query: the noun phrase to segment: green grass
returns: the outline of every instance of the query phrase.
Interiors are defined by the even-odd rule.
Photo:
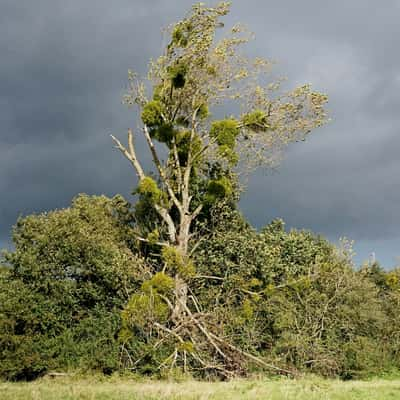
[[[157,399],[180,400],[234,400],[239,399],[250,400],[279,400],[379,400],[400,399],[400,379],[391,380],[377,379],[366,381],[350,381],[326,380],[312,377],[295,380],[286,379],[272,380],[263,379],[257,380],[237,380],[229,382],[206,382],[188,381],[180,382],[131,380],[127,378],[45,378],[29,383],[0,383],[0,400],[112,400],[153,400]]]

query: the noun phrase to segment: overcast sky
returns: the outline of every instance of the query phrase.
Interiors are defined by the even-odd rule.
[[[342,236],[354,239],[358,263],[367,258],[372,251],[385,266],[393,266],[400,255],[400,72],[400,0],[343,0],[331,1],[303,0],[234,0],[231,14],[225,23],[244,22],[257,36],[250,48],[251,53],[278,61],[277,72],[288,77],[287,88],[301,83],[312,83],[314,88],[328,94],[331,122],[311,135],[308,141],[291,147],[277,171],[259,171],[253,175],[241,203],[241,209],[256,227],[261,227],[276,217],[283,217],[288,226],[311,229],[335,241]],[[77,193],[106,194],[122,193],[128,196],[135,183],[131,167],[112,146],[109,136],[111,132],[124,139],[128,127],[137,127],[135,116],[121,104],[129,67],[145,74],[148,59],[158,56],[162,49],[161,28],[184,15],[193,2],[184,0],[0,0],[0,247],[10,246],[10,231],[18,216],[66,206]]]

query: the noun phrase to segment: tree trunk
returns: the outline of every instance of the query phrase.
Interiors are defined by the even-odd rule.
[[[175,300],[174,309],[172,315],[172,320],[178,324],[186,314],[187,305],[188,285],[186,281],[177,273],[174,278],[175,280],[175,288],[174,292],[175,296]],[[190,235],[191,216],[187,213],[182,212],[177,240],[177,249],[181,255],[184,261],[187,261],[188,254],[188,250]]]
[[[190,234],[190,227],[192,219],[191,215],[187,213],[182,213],[177,240],[177,245],[183,257],[186,257],[188,253],[188,249]]]
[[[171,318],[174,323],[179,324],[182,320],[182,316],[186,315],[187,301],[188,286],[186,282],[177,274],[175,277],[175,291],[174,289],[175,299],[174,310],[173,310]]]

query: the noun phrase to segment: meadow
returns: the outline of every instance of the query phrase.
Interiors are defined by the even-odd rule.
[[[152,400],[233,400],[237,399],[246,400],[279,400],[377,400],[400,399],[400,379],[373,379],[366,381],[350,381],[330,380],[314,377],[310,377],[293,380],[285,378],[273,379],[235,380],[227,382],[202,382],[189,380],[178,382],[170,381],[136,380],[120,377],[106,378],[102,377],[76,378],[71,377],[54,378],[45,377],[32,382],[17,383],[5,382],[0,384],[0,399],[5,400]]]

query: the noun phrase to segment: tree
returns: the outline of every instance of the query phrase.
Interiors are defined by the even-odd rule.
[[[117,335],[120,328],[120,310],[133,292],[139,288],[147,269],[146,263],[129,246],[131,232],[127,222],[129,218],[129,204],[119,196],[109,199],[103,196],[80,195],[74,199],[71,207],[37,215],[31,215],[18,219],[13,232],[14,251],[5,254],[5,261],[9,267],[0,272],[0,376],[10,379],[31,379],[51,369],[86,368],[112,371],[119,367],[119,346]]]
[[[137,155],[134,131],[128,130],[128,145],[124,146],[118,139],[112,136],[116,146],[131,163],[138,177],[136,215],[139,222],[136,234],[138,240],[157,249],[162,262],[154,264],[153,275],[140,294],[134,295],[128,307],[132,326],[138,317],[135,308],[149,307],[149,319],[138,323],[141,327],[147,326],[148,341],[155,334],[176,341],[169,359],[175,365],[180,360],[186,369],[188,352],[196,363],[207,369],[214,369],[226,374],[230,367],[233,352],[255,359],[211,332],[202,315],[195,316],[195,298],[190,299],[190,282],[195,278],[196,268],[190,258],[199,239],[196,235],[201,221],[205,221],[212,209],[229,200],[234,202],[238,195],[238,176],[245,170],[256,165],[275,163],[284,147],[290,143],[302,140],[314,129],[324,123],[326,96],[311,90],[308,84],[286,93],[280,92],[281,81],[266,82],[272,63],[261,58],[248,59],[240,52],[241,46],[248,42],[252,36],[242,25],[236,25],[217,41],[217,29],[224,27],[220,19],[229,12],[230,3],[221,1],[216,7],[210,8],[201,3],[194,5],[189,15],[166,30],[170,40],[163,54],[149,65],[148,81],[139,79],[136,73],[129,71],[130,89],[124,100],[129,104],[138,108],[142,124],[141,132],[149,149],[156,172],[156,178],[146,173]],[[212,115],[222,115],[227,106],[236,113],[216,120]],[[200,355],[206,353],[205,348],[209,349],[207,362]],[[152,88],[151,96],[147,95],[148,82]],[[164,162],[161,156],[165,148],[167,154]]]

